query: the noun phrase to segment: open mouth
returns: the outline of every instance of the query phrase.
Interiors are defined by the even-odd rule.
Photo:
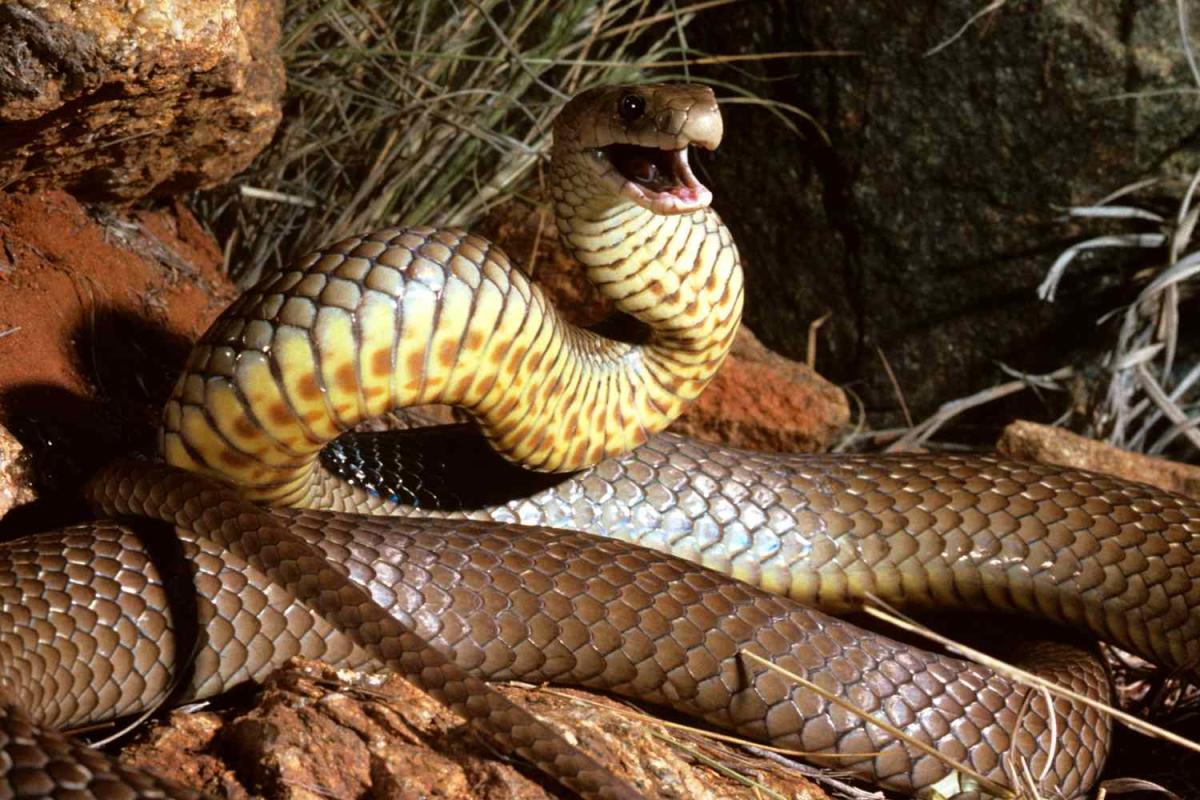
[[[636,201],[666,212],[681,212],[706,207],[711,200],[711,193],[696,177],[688,162],[688,147],[672,150],[621,143],[608,145],[601,149],[614,169],[625,181],[624,192]]]

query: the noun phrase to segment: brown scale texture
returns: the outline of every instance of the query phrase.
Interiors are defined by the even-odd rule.
[[[58,798],[74,800],[133,800],[137,798],[174,798],[178,800],[199,800],[200,794],[159,779],[143,771],[123,767],[87,745],[33,721],[22,707],[5,704],[0,707],[0,765],[4,780],[1,788],[6,798]]]
[[[209,605],[216,615],[199,622],[232,629],[237,644],[245,645],[243,658],[226,646],[219,649],[215,660],[198,657],[191,682],[220,692],[237,681],[204,674],[201,665],[240,672],[253,663],[268,670],[281,664],[275,642],[296,643],[296,628],[333,636],[336,647],[329,646],[325,636],[316,637],[326,653],[288,652],[338,662],[335,652],[348,650],[348,665],[362,658],[345,644],[344,638],[371,655],[375,662],[409,679],[467,719],[501,748],[530,762],[551,777],[587,798],[634,798],[638,795],[543,723],[488,687],[477,673],[465,669],[454,656],[428,644],[414,621],[376,602],[372,596],[382,587],[351,582],[329,552],[299,536],[292,525],[282,525],[229,488],[166,466],[128,462],[108,466],[92,484],[93,501],[104,514],[146,517],[177,526],[185,542],[206,540],[213,546],[208,556],[222,561],[228,555],[253,569],[231,571],[238,589]],[[245,609],[240,603],[247,590],[265,593],[285,589],[292,601],[273,602],[270,608]],[[257,616],[257,622],[242,635],[236,618],[246,619],[247,610]],[[22,599],[23,609],[40,607],[37,597]],[[200,641],[210,646],[214,638],[204,629]],[[137,641],[141,631],[131,628],[127,633]],[[205,606],[205,597],[199,596],[196,605]],[[255,569],[264,577],[256,584]]]
[[[354,437],[338,441],[324,461],[331,472],[322,501],[333,508],[399,515],[481,519],[586,531],[669,552],[834,612],[856,609],[870,593],[906,607],[1006,608],[1069,623],[1170,667],[1191,669],[1200,655],[1200,502],[1102,474],[977,455],[816,456],[756,454],[663,433],[638,449],[566,478],[535,478],[497,464],[467,430],[441,429]],[[481,469],[493,478],[483,490],[462,478]]]
[[[1005,761],[1022,756],[1039,776],[1051,751],[1046,782],[1071,795],[1093,781],[1106,749],[1108,725],[1091,709],[1056,700],[1057,728],[1071,733],[1054,745],[1044,699],[979,666],[913,649],[679,559],[625,543],[585,535],[470,521],[410,521],[295,510],[261,511],[204,479],[146,464],[111,467],[93,489],[105,512],[143,514],[180,525],[181,556],[202,567],[191,580],[202,647],[185,697],[213,693],[300,654],[352,665],[385,663],[440,698],[509,747],[588,797],[633,796],[629,788],[602,774],[553,733],[482,684],[480,679],[565,683],[598,688],[668,706],[750,738],[820,753],[860,754],[836,763],[890,788],[911,791],[943,776],[945,764],[903,746],[871,724],[739,655],[748,650],[817,683],[1001,783]],[[75,543],[81,529],[12,545],[25,554],[19,620],[4,619],[3,638],[24,638],[68,615],[81,619],[64,636],[30,648],[25,662],[87,673],[103,662],[98,642],[116,636],[146,688],[145,675],[176,673],[180,621],[167,614],[159,637],[133,626],[109,628],[83,612],[104,592],[127,614],[161,602],[169,566],[161,553],[151,560],[136,533],[111,524],[96,529],[96,541]],[[1044,642],[1027,655],[1043,672],[1078,690],[1103,695],[1103,669],[1064,645]],[[66,577],[63,592],[45,588],[65,548],[93,570],[79,585]],[[45,677],[36,668],[5,673],[5,688],[20,697]],[[98,702],[72,716],[71,723],[113,714],[114,707]],[[140,566],[140,583],[118,580],[122,563]]]

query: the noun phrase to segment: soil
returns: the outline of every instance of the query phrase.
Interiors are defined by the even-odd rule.
[[[158,417],[192,341],[233,297],[232,287],[222,274],[220,250],[181,202],[162,210],[121,213],[90,211],[66,193],[50,192],[34,195],[10,194],[0,196],[0,419],[26,448],[42,496],[73,496],[80,480],[101,463],[119,454],[152,451]]]

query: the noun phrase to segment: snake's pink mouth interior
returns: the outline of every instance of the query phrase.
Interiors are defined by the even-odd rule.
[[[602,150],[612,166],[625,181],[622,191],[631,199],[660,213],[681,213],[706,207],[711,201],[711,191],[696,178],[689,164],[687,147],[671,150],[621,143],[604,146]]]

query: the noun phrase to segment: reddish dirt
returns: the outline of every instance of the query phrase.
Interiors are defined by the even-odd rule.
[[[68,492],[79,477],[115,454],[148,449],[159,414],[192,340],[232,297],[232,287],[221,273],[221,251],[181,203],[165,210],[135,212],[125,215],[91,212],[65,193],[51,192],[38,195],[0,195],[0,424],[6,424],[31,454],[39,482]]]

